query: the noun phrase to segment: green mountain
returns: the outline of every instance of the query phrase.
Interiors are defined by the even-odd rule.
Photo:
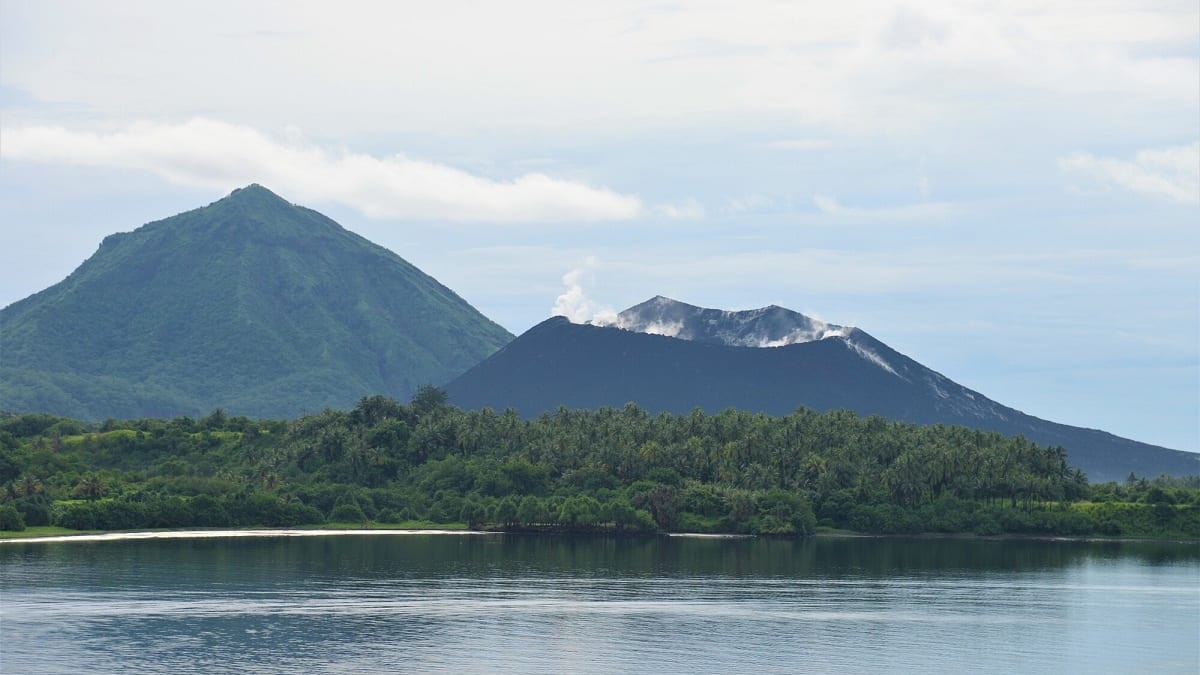
[[[406,401],[421,384],[446,382],[511,341],[512,336],[442,284],[391,252],[347,230],[316,211],[293,205],[259,185],[250,185],[210,205],[105,238],[98,251],[61,283],[0,310],[0,409],[57,413],[85,419],[204,414],[216,407],[248,416],[289,417],[330,407],[350,407],[364,395],[383,394]]]

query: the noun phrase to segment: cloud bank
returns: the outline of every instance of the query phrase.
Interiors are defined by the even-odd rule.
[[[1160,149],[1150,149],[1139,151],[1131,161],[1096,156],[1085,153],[1076,154],[1059,160],[1060,170],[1089,177],[1102,183],[1111,185],[1133,192],[1185,203],[1200,203],[1200,142]]]
[[[527,173],[506,181],[477,176],[452,167],[397,155],[380,157],[343,150],[331,151],[293,138],[277,140],[248,127],[200,118],[178,124],[138,122],[120,131],[100,133],[39,126],[0,130],[0,155],[3,159],[146,171],[179,185],[224,190],[257,181],[303,202],[337,202],[356,208],[372,218],[508,223],[515,222],[608,221],[632,219],[647,211],[639,198],[600,187],[554,178],[542,173]]]
[[[351,128],[368,136],[403,129],[412,133],[582,135],[609,139],[614,132],[750,125],[785,141],[778,148],[818,150],[821,138],[846,132],[869,137],[912,128],[940,135],[949,121],[976,127],[986,115],[1029,115],[1032,104],[1069,111],[1069,118],[1155,127],[1160,117],[1135,114],[1162,105],[1194,107],[1200,66],[1195,56],[1198,5],[1192,0],[1133,0],[1032,2],[1028,0],[801,3],[748,0],[737,3],[649,3],[627,0],[581,5],[530,0],[501,3],[338,3],[292,0],[282,13],[277,2],[224,3],[228,11],[213,12],[209,3],[174,3],[169,13],[150,0],[126,0],[116,12],[107,2],[7,2],[1,27],[6,85],[28,93],[30,100],[72,102],[113,120],[133,110],[162,119],[216,109],[261,126],[283,119],[330,136]]]

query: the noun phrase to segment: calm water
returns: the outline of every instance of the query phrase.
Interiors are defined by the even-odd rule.
[[[746,673],[751,672],[1031,672],[1200,673],[1200,547],[1192,545],[1049,542],[843,539],[802,541],[659,538],[625,539],[549,536],[379,536],[0,544],[0,673],[177,672],[546,672]]]

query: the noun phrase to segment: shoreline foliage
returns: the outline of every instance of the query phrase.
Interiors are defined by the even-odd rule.
[[[1200,477],[1147,479],[1131,476],[1122,483],[1089,484],[1083,473],[1068,467],[1064,449],[1038,446],[1023,439],[957,427],[912,425],[840,411],[821,414],[802,408],[782,418],[729,410],[716,414],[650,415],[635,405],[589,411],[564,409],[527,421],[511,410],[465,412],[447,404],[443,391],[424,386],[408,405],[380,396],[365,397],[350,411],[329,410],[290,421],[230,417],[218,409],[203,418],[108,420],[94,425],[42,413],[0,417],[0,530],[56,525],[77,530],[397,523],[418,520],[500,530],[729,533],[797,536],[813,534],[818,526],[887,534],[940,533],[1200,537]]]

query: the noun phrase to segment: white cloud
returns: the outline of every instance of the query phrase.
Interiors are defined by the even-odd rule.
[[[860,223],[887,223],[919,220],[926,221],[946,218],[954,212],[954,205],[944,202],[924,202],[916,204],[867,208],[843,206],[833,195],[815,194],[812,199],[814,205],[824,215]]]
[[[341,150],[328,150],[302,141],[296,129],[288,129],[284,140],[277,140],[248,127],[200,118],[179,124],[136,123],[121,131],[98,133],[41,126],[0,130],[0,158],[93,167],[109,167],[147,171],[179,185],[226,190],[256,181],[302,202],[337,202],[351,206],[372,217],[423,220],[510,222],[608,221],[635,218],[645,211],[640,199],[607,189],[555,178],[542,173],[527,173],[505,181],[478,176],[449,166],[399,156],[381,157]]]
[[[1160,149],[1149,149],[1138,152],[1131,161],[1095,156],[1086,152],[1073,155],[1059,160],[1060,170],[1081,175],[1134,192],[1186,203],[1200,203],[1200,142]]]
[[[729,198],[723,211],[727,214],[734,215],[748,214],[768,211],[777,207],[777,202],[775,198],[763,194],[753,193],[738,197]]]
[[[845,211],[834,197],[827,195],[822,195],[818,194],[813,197],[814,204],[821,212],[829,214],[839,214]]]
[[[786,139],[767,142],[763,144],[763,147],[774,150],[796,151],[805,152],[829,149],[833,147],[833,143],[831,140],[822,138],[802,138],[800,139]]]
[[[916,248],[899,251],[856,251],[835,249],[807,248],[795,250],[757,250],[726,252],[710,250],[679,252],[674,255],[652,254],[629,255],[605,260],[606,276],[613,280],[609,293],[613,298],[637,301],[655,293],[671,295],[674,288],[687,288],[695,304],[724,307],[727,303],[714,299],[734,294],[743,297],[738,306],[756,307],[773,302],[814,315],[801,303],[816,295],[857,295],[874,297],[898,294],[940,295],[949,292],[985,292],[1000,287],[1023,293],[1048,288],[1088,289],[1095,286],[1094,269],[1124,265],[1125,252],[1058,252],[1047,254],[1001,254],[991,249],[946,251],[940,248]],[[852,323],[854,318],[839,314],[829,320],[839,324]],[[1161,273],[1148,270],[1147,276]]]
[[[656,205],[653,212],[671,219],[686,219],[691,220],[703,218],[705,214],[705,209],[699,202],[694,199],[690,199],[677,203],[669,203]]]

